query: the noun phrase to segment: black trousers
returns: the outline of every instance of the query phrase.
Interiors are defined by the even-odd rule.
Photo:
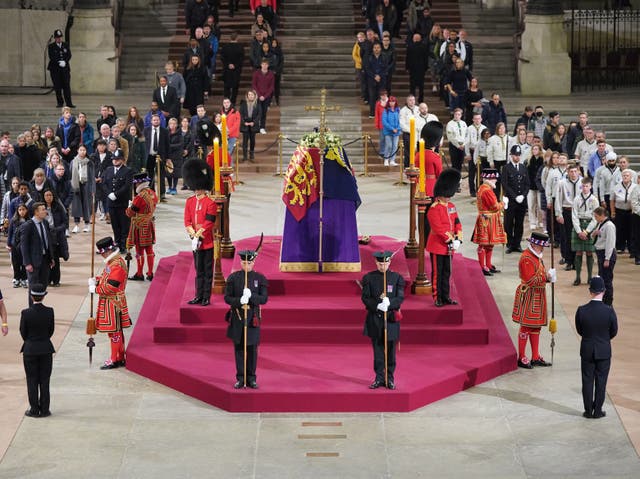
[[[601,412],[605,397],[606,385],[610,368],[611,358],[601,360],[587,359],[581,358],[582,387],[582,391],[584,408],[585,412],[592,414]]]
[[[23,264],[22,254],[21,253],[20,248],[13,247],[11,251],[11,258],[13,270],[13,280],[27,280],[27,274]]]
[[[244,162],[247,158],[247,150],[249,150],[249,154],[251,159],[255,158],[254,157],[255,142],[256,134],[255,127],[247,127],[251,129],[247,132],[243,132],[242,144],[243,158]]]
[[[58,106],[65,104],[68,106],[72,105],[70,86],[70,70],[68,67],[62,68],[53,67],[50,71],[51,78],[55,92]]]
[[[623,251],[627,249],[632,252],[631,238],[632,234],[632,211],[615,208],[615,215],[614,221],[616,228],[616,249],[619,251]]]
[[[567,264],[572,265],[574,264],[575,256],[575,252],[572,251],[571,246],[571,232],[573,228],[572,209],[563,207],[562,212],[564,223],[561,227],[562,234],[560,237],[560,241],[561,253]]]
[[[151,189],[155,189],[155,184],[157,176],[156,171],[156,159],[154,155],[149,155],[147,159],[147,164],[146,166],[149,177],[151,179],[150,186]],[[165,162],[161,159],[160,166],[160,196],[164,198],[166,190],[165,179],[165,172],[164,168]]]
[[[376,101],[377,101],[379,97],[380,89],[384,87],[383,81],[377,82],[371,78],[367,77],[367,87],[369,107],[369,116],[375,116]]]
[[[423,71],[421,72],[410,72],[410,93],[416,97],[418,104],[424,102],[424,94],[425,72]],[[415,93],[417,88],[417,94]]]
[[[510,199],[507,210],[505,212],[504,226],[507,234],[507,247],[513,249],[521,247],[521,242],[523,234],[523,225],[527,207],[526,198],[522,203],[518,204],[514,199]]]
[[[614,251],[609,261],[609,268],[604,268],[605,250],[596,250],[598,265],[598,275],[603,279],[605,286],[605,292],[603,297],[603,301],[605,304],[612,305],[614,289],[613,286],[613,272],[617,258],[616,252]]]
[[[449,151],[451,162],[452,167],[460,172],[462,171],[462,167],[464,160],[464,151],[456,147],[449,143]]]
[[[51,257],[47,255],[42,259],[42,263],[39,265],[33,265],[33,270],[31,273],[27,272],[27,279],[29,284],[29,288],[27,290],[28,298],[28,302],[29,306],[33,305],[31,296],[29,292],[31,285],[35,283],[39,283],[43,285],[45,289],[49,286],[50,268]]]
[[[123,253],[126,249],[126,240],[129,232],[130,224],[130,219],[125,212],[127,207],[110,206],[109,211],[111,224],[114,236],[114,241]]]
[[[28,396],[31,412],[36,413],[42,413],[49,412],[50,406],[50,394],[49,387],[52,370],[52,354],[45,354],[41,355],[23,355],[23,361],[26,377]]]
[[[409,158],[410,150],[410,133],[403,132],[402,134],[403,148],[404,149],[403,154],[403,162],[404,168],[408,168],[410,166],[410,162],[412,162],[415,160]]]
[[[262,101],[258,100],[258,102],[260,105],[261,109],[260,126],[259,128],[264,129],[262,128],[266,129],[266,119],[268,111],[271,101],[271,97],[269,97]]]
[[[247,345],[247,383],[256,381],[256,372],[258,352],[258,344]],[[243,340],[239,343],[234,343],[234,349],[236,368],[236,378],[239,382],[244,380],[244,348],[243,346],[244,342]]]
[[[474,151],[472,149],[470,152],[471,157],[468,162],[468,182],[470,194],[473,196],[475,196],[477,192],[477,169],[476,165],[473,160],[473,155]],[[501,201],[501,199],[498,200]]]
[[[371,338],[374,356],[374,362],[373,364],[376,377],[376,381],[384,383],[385,379],[384,345],[384,337],[378,338]],[[396,356],[395,341],[387,341],[387,357],[388,381],[394,381],[394,374],[396,366]]]
[[[441,255],[430,253],[431,269],[432,294],[434,299],[442,301],[450,299],[450,286],[451,264],[452,259],[450,255]]]
[[[196,296],[202,299],[206,299],[210,298],[213,279],[213,248],[193,251],[195,271],[196,269],[195,286]]]

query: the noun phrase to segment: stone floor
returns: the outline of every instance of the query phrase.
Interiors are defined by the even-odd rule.
[[[71,237],[72,259],[64,265],[62,287],[52,290],[45,302],[55,307],[58,320],[55,341],[57,348],[52,379],[52,416],[47,419],[24,418],[26,391],[19,352],[18,311],[26,304],[25,291],[10,289],[7,255],[2,257],[0,282],[10,314],[10,335],[0,339],[0,455],[0,478],[184,478],[207,477],[260,478],[304,477],[315,478],[387,478],[426,477],[531,478],[640,477],[640,461],[633,443],[640,446],[640,391],[635,346],[640,336],[637,316],[633,313],[635,284],[640,269],[624,258],[616,267],[616,305],[621,325],[619,337],[614,341],[614,359],[604,420],[585,420],[581,415],[579,341],[572,324],[576,305],[588,301],[587,287],[572,288],[572,273],[559,271],[556,312],[559,325],[554,367],[529,371],[519,370],[407,414],[229,414],[124,370],[100,371],[97,364],[107,355],[107,338],[98,336],[93,366],[89,368],[84,327],[90,309],[86,289],[90,258],[89,234]],[[231,201],[232,240],[260,233],[281,234],[285,208],[280,199],[281,178],[246,174]],[[360,234],[385,234],[406,240],[408,188],[392,186],[397,176],[390,174],[358,179],[363,203],[358,213]],[[159,257],[189,248],[181,223],[185,192],[161,205],[157,214]],[[488,279],[513,340],[517,330],[509,318],[517,280],[517,255],[502,256],[498,250],[495,261],[504,273]],[[475,217],[475,206],[465,192],[455,198],[468,239]],[[126,288],[134,319],[141,306],[149,283],[131,283]],[[544,356],[549,359],[549,333],[544,331],[541,342]],[[464,243],[462,253],[473,258],[476,251],[471,243]],[[97,226],[97,236],[110,233],[102,221]]]

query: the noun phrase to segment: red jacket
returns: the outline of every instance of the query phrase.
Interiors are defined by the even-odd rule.
[[[427,216],[431,230],[427,241],[426,250],[430,253],[441,255],[445,255],[452,254],[448,244],[456,238],[461,239],[462,226],[458,217],[455,205],[450,202],[446,202],[439,199],[430,207]]]
[[[226,114],[227,124],[228,138],[238,138],[239,134],[240,122],[241,120],[239,112],[232,107]]]
[[[380,100],[376,100],[375,115],[375,125],[376,129],[381,130],[383,129],[382,120],[382,115],[386,107],[381,104]]]
[[[261,5],[261,0],[250,0],[250,9],[252,13],[255,11],[257,7]],[[266,5],[270,5],[273,9],[275,13],[276,10],[276,0],[268,0]]]
[[[547,273],[542,260],[527,248],[521,255],[519,262],[519,273],[521,282],[516,289],[512,317],[513,321],[519,323],[523,326],[540,328],[547,325],[547,308],[546,293]]]
[[[443,168],[442,165],[442,159],[439,154],[436,153],[432,150],[425,150],[425,192],[428,197],[433,197],[435,184],[438,177],[441,173]],[[417,150],[415,158],[415,164],[419,169],[420,156]]]
[[[191,227],[195,233],[202,230],[201,236],[203,240],[198,248],[204,250],[213,248],[213,231],[215,224],[217,209],[215,201],[205,194],[199,198],[195,195],[186,200],[184,212],[184,225],[187,230]]]
[[[125,292],[127,277],[127,269],[125,261],[119,253],[111,255],[101,275],[96,278],[96,287],[95,292],[99,295],[96,319],[96,330],[107,333],[120,331],[124,328],[130,327],[132,323],[129,315]]]

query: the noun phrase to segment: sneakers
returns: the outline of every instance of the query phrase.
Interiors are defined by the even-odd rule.
[[[438,87],[434,85],[432,88],[432,92],[435,93],[439,92],[438,91]]]
[[[90,227],[87,225],[86,224],[82,231],[85,233],[90,232]]]
[[[28,288],[28,280],[21,280],[20,282],[20,286],[23,288]]]
[[[13,280],[13,287],[15,288],[19,288],[21,287],[21,283],[20,280],[14,279]]]
[[[260,129],[260,134],[265,134],[268,132],[263,128]]]
[[[384,166],[389,166],[389,160],[384,160]]]
[[[79,226],[77,225],[76,224],[72,230],[72,233],[75,234],[77,234],[79,231]]]
[[[389,165],[392,166],[398,166],[398,163],[397,162],[392,160],[393,161],[390,161]]]
[[[65,237],[69,238],[70,236],[70,234],[68,229],[69,228],[65,229]]]

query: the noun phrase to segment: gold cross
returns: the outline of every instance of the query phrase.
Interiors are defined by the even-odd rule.
[[[305,106],[305,111],[320,111],[320,126],[319,131],[320,149],[323,151],[326,145],[325,135],[327,131],[326,124],[326,111],[334,111],[338,112],[341,110],[341,106],[337,105],[333,106],[327,106],[326,101],[327,90],[323,87],[320,91],[321,97],[320,102],[320,106]]]

